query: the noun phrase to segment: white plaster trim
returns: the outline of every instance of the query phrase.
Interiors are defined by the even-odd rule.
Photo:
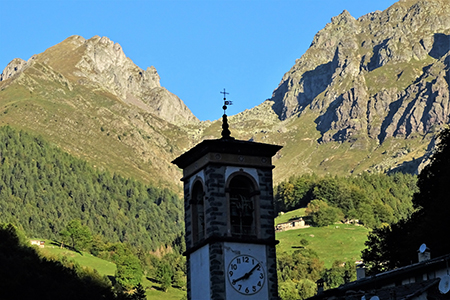
[[[258,190],[259,188],[259,178],[257,172],[258,171],[254,168],[236,167],[232,166],[228,166],[226,167],[225,178],[225,182],[227,182],[229,177],[234,173],[238,172],[242,170],[243,171],[249,175],[253,177],[258,186]]]
[[[201,179],[204,185],[205,181],[205,179],[204,170],[201,170],[195,174],[192,177],[191,175],[192,181],[191,179],[189,183],[189,187],[190,195],[192,192],[192,188],[193,184],[196,180],[197,178],[201,178]],[[205,187],[203,187],[204,189],[205,192]]]
[[[190,266],[190,277],[191,299],[200,300],[210,300],[210,291],[211,287],[210,272],[209,243],[201,248],[190,254],[189,260]]]

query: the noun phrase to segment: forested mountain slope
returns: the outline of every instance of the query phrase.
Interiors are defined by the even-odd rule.
[[[313,224],[321,226],[331,225],[337,222],[346,222],[363,224],[366,228],[376,228],[388,224],[392,224],[409,218],[415,210],[411,199],[414,193],[418,191],[416,184],[417,179],[414,175],[398,173],[389,175],[364,173],[360,176],[352,176],[348,177],[307,175],[292,177],[288,180],[281,183],[275,188],[275,202],[277,211],[290,211],[298,208],[307,207],[308,214]]]
[[[183,214],[181,202],[173,192],[118,175],[95,169],[85,162],[70,155],[51,145],[42,139],[8,127],[0,127],[0,223],[12,223],[23,229],[29,236],[60,240],[60,233],[71,220],[78,219],[88,226],[94,235],[99,235],[106,242],[125,242],[137,248],[145,250],[155,250],[162,246],[176,246],[181,249],[183,226]]]

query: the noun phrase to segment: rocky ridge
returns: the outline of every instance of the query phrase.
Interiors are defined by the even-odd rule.
[[[199,121],[179,98],[160,85],[160,78],[156,70],[153,66],[143,70],[136,66],[130,58],[126,57],[120,44],[115,43],[106,37],[95,36],[87,40],[80,36],[71,36],[62,42],[48,49],[43,53],[32,57],[27,63],[21,59],[14,59],[5,69],[0,77],[0,82],[16,77],[28,67],[37,62],[43,64],[75,84],[96,85],[108,92],[113,94],[126,103],[138,107],[174,124],[181,124],[198,123]]]
[[[423,135],[449,122],[449,78],[448,73],[450,62],[450,2],[444,0],[410,1],[399,1],[383,12],[378,11],[361,17],[357,20],[346,11],[336,17],[320,31],[316,35],[309,49],[284,76],[272,98],[274,110],[282,120],[301,115],[307,107],[318,113],[317,128],[322,134],[320,142],[341,141],[366,136],[381,143],[388,137],[400,137],[407,138],[419,134]]]

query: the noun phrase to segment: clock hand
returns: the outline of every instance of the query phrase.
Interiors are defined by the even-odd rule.
[[[259,265],[259,263],[253,267],[250,271],[246,273],[242,276],[232,281],[233,285],[234,284],[241,280],[248,279],[250,276]]]
[[[247,273],[245,274],[248,274],[249,277],[255,270],[259,265],[259,263],[256,265]]]

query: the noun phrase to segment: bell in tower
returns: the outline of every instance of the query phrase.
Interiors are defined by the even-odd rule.
[[[185,218],[185,230],[187,266],[187,287],[188,299],[193,300],[212,299],[216,300],[265,299],[278,299],[278,290],[276,266],[274,219],[275,214],[273,200],[272,157],[283,147],[276,145],[237,140],[230,136],[226,113],[223,114],[222,138],[214,140],[205,140],[177,158],[172,162],[183,170]],[[231,103],[225,99],[224,109]]]

